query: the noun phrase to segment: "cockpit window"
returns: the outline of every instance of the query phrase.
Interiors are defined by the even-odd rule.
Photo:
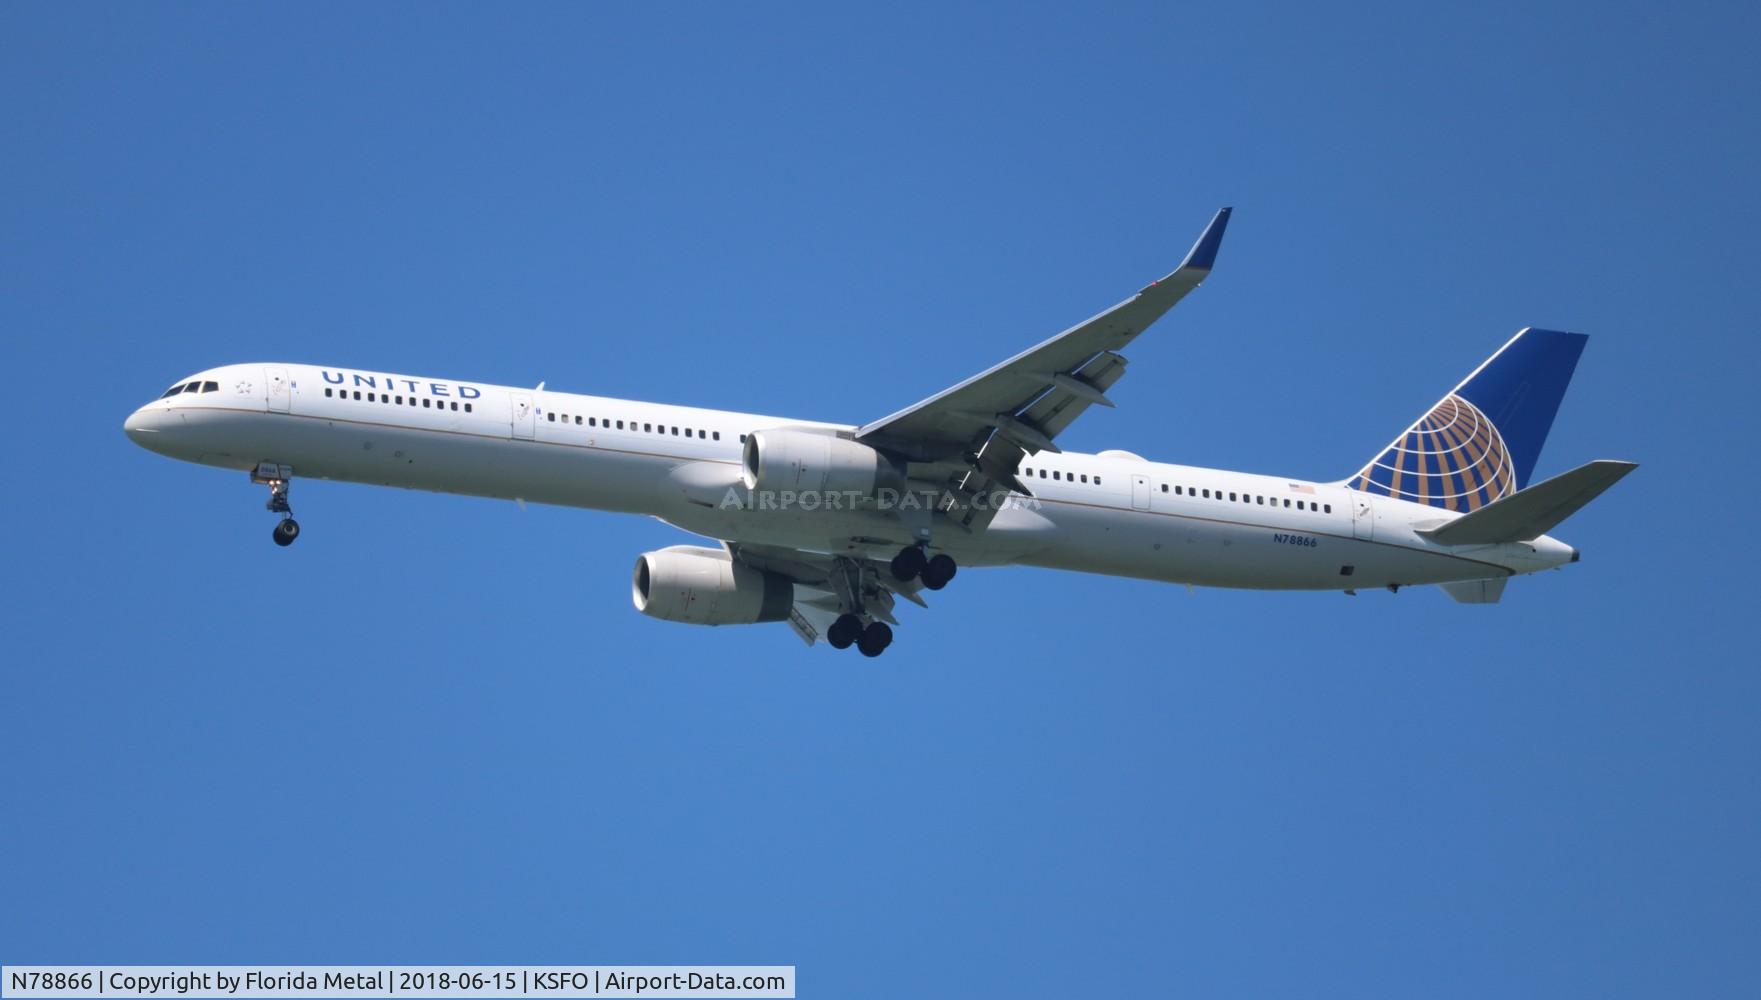
[[[215,381],[206,381],[202,383],[201,393],[208,393],[218,391],[218,383]]]
[[[183,384],[175,385],[162,394],[161,398],[167,398],[182,392],[185,388]]]
[[[184,392],[195,392],[199,391],[201,384],[199,381],[192,381],[184,387]]]

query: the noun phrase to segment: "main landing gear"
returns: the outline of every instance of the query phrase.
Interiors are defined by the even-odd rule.
[[[827,630],[826,639],[835,649],[846,649],[854,643],[862,654],[868,657],[877,657],[894,641],[891,627],[884,622],[876,620],[865,624],[859,616],[847,613],[840,616]]]
[[[847,649],[853,645],[866,657],[877,657],[890,646],[894,638],[892,627],[884,620],[892,604],[891,596],[873,575],[876,571],[859,561],[840,558],[834,578],[844,612],[826,630],[825,639],[835,649]],[[944,553],[929,557],[923,544],[904,547],[891,562],[890,571],[898,581],[920,580],[926,589],[941,590],[953,578],[957,570],[954,558]]]
[[[945,552],[929,557],[923,545],[911,545],[902,549],[891,562],[891,570],[895,578],[901,581],[919,579],[928,590],[940,590],[956,576],[957,568],[955,560]]]
[[[892,596],[877,578],[877,570],[865,560],[834,556],[829,588],[836,594],[842,612],[825,631],[824,638],[835,649],[847,649],[853,645],[866,657],[877,657],[893,643],[893,628],[885,619],[891,619]]]
[[[283,516],[272,531],[272,539],[279,546],[285,547],[291,545],[299,536],[301,529],[297,521],[293,518],[288,496],[292,469],[288,466],[262,462],[252,474],[253,483],[268,485],[270,489],[270,497],[266,504],[266,510]]]

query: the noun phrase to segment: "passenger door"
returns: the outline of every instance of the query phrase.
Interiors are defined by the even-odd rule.
[[[288,375],[286,369],[280,366],[268,366],[265,370],[267,408],[272,412],[289,413],[291,408],[291,396]]]
[[[1132,478],[1132,507],[1136,510],[1147,511],[1150,507],[1151,490],[1149,477],[1135,474]]]
[[[1353,513],[1352,520],[1354,538],[1366,540],[1374,539],[1374,511],[1372,495],[1352,490],[1348,490]]]
[[[512,435],[514,439],[533,440],[535,431],[535,420],[532,397],[525,393],[511,393],[512,419]]]

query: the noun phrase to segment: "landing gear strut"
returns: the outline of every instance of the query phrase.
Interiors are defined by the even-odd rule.
[[[270,497],[266,504],[266,509],[283,517],[273,529],[272,539],[278,546],[287,547],[300,535],[300,526],[293,517],[289,498],[289,488],[292,470],[289,466],[272,463],[261,463],[252,475],[252,482],[270,486]]]

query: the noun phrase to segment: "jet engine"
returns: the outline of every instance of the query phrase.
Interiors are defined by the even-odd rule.
[[[823,494],[852,493],[872,499],[880,488],[902,486],[903,478],[898,469],[878,450],[827,431],[772,429],[749,434],[742,455],[742,479],[748,490],[810,492]]]
[[[705,625],[746,624],[786,620],[794,603],[793,583],[788,578],[737,564],[725,550],[693,546],[676,546],[640,555],[633,571],[632,600],[638,612],[664,620]]]

